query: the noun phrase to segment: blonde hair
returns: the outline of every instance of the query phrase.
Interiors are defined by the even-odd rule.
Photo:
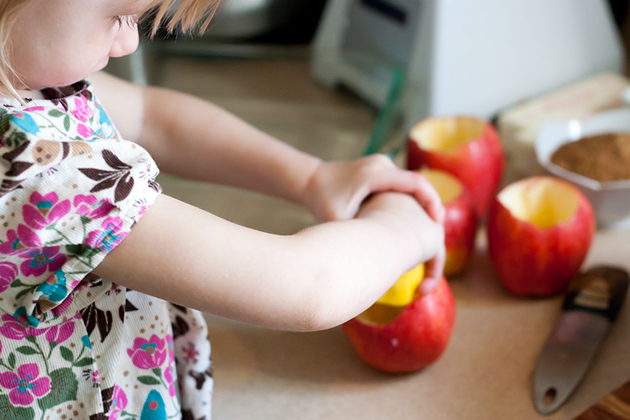
[[[151,15],[151,11],[155,10],[152,27],[150,34],[153,38],[159,29],[165,21],[169,21],[166,27],[167,33],[172,33],[179,27],[182,32],[186,34],[191,34],[195,29],[200,21],[202,22],[198,29],[199,34],[205,32],[221,0],[156,0],[144,11],[142,18],[144,18]],[[179,2],[178,6],[174,5]]]
[[[191,34],[196,31],[201,34],[206,30],[217,7],[221,0],[154,0],[139,17],[140,20],[152,20],[149,33],[151,39],[155,36],[160,28],[164,26],[169,34],[177,29],[186,34]],[[19,80],[19,76],[11,66],[9,58],[11,54],[11,45],[9,38],[11,30],[18,16],[33,0],[0,0],[0,85],[7,89],[9,93],[22,103],[24,102],[11,82],[11,78]]]
[[[32,0],[1,0],[0,5],[0,84],[4,86],[9,92],[21,102],[23,102],[9,78],[9,74],[19,78],[11,66],[9,59],[11,46],[9,42],[9,35],[14,24],[18,16],[22,11]]]

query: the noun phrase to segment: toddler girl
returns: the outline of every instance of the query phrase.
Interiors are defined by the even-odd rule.
[[[5,419],[209,419],[211,414],[212,373],[209,342],[201,310],[266,327],[305,331],[334,327],[361,312],[383,294],[402,273],[420,262],[430,261],[423,292],[428,292],[440,276],[444,261],[442,211],[438,195],[420,175],[398,169],[385,156],[374,156],[350,162],[322,162],[256,130],[227,112],[195,98],[161,89],[138,87],[99,72],[110,58],[132,53],[138,45],[137,18],[154,19],[154,31],[170,15],[168,28],[189,31],[199,22],[207,26],[212,0],[185,0],[173,11],[172,0],[0,0],[0,316],[0,411]],[[247,188],[303,204],[324,223],[289,236],[272,235],[238,226],[159,193],[157,161],[162,169],[177,176]]]

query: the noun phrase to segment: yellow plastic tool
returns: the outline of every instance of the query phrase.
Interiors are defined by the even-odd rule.
[[[377,302],[380,304],[400,307],[408,305],[414,298],[416,291],[424,276],[424,265],[420,264],[411,270],[402,275],[397,281]]]

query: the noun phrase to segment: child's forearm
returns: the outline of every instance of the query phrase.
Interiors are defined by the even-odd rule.
[[[317,318],[317,323],[323,328],[337,325],[359,314],[382,296],[401,275],[416,265],[427,260],[433,256],[433,246],[426,241],[440,241],[439,229],[434,229],[436,225],[427,218],[422,221],[427,222],[426,231],[420,223],[411,222],[409,217],[382,209],[377,209],[367,212],[360,212],[358,219],[323,224],[305,230],[295,235],[295,240],[302,240],[305,247],[318,247],[320,254],[306,260],[306,271],[314,273],[321,269],[322,263],[327,266],[326,276],[321,275],[314,279],[317,283],[317,295],[321,300],[321,318]],[[406,204],[420,209],[410,197],[399,194],[389,194],[398,196],[392,201],[397,202],[408,200]]]
[[[358,219],[315,226],[292,236],[271,235],[235,225],[173,199],[161,196],[127,237],[95,270],[96,274],[136,290],[200,310],[266,327],[296,330],[317,330],[335,326],[358,314],[376,300],[403,272],[422,260],[431,257],[424,248],[420,223],[410,227],[407,222],[419,206],[408,196],[397,202],[409,207],[400,213],[374,208]],[[430,226],[425,233],[437,241],[441,239]]]
[[[157,88],[144,88],[144,128],[138,142],[147,149],[165,172],[186,178],[235,186],[286,199],[302,204],[304,200],[303,194],[310,177],[320,163],[319,159],[301,152],[253,127],[230,113],[210,103],[191,96]]]

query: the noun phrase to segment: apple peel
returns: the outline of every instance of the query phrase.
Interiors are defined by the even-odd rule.
[[[595,230],[595,217],[589,201],[581,191],[569,183],[554,177],[532,177],[510,184],[500,192],[492,203],[488,217],[488,249],[494,267],[502,283],[512,293],[525,296],[549,296],[563,291],[571,280],[578,272],[590,248]]]
[[[445,350],[450,339],[455,320],[455,300],[446,280],[443,276],[431,293],[417,298],[408,305],[402,308],[376,304],[365,312],[342,325],[343,331],[359,355],[366,363],[379,370],[391,373],[403,373],[417,371],[424,368],[438,360]]]
[[[414,170],[424,167],[443,170],[450,173],[459,179],[469,191],[474,203],[477,216],[481,217],[485,214],[499,184],[503,173],[504,163],[504,155],[501,140],[495,128],[487,121],[473,117],[459,116],[450,117],[430,117],[420,121],[409,132],[407,156],[407,169]]]
[[[437,191],[445,208],[445,219],[444,217],[446,258],[444,270],[444,275],[448,278],[462,273],[465,269],[473,252],[478,223],[473,201],[467,189],[459,179],[447,172],[437,169],[425,169],[419,171]]]

